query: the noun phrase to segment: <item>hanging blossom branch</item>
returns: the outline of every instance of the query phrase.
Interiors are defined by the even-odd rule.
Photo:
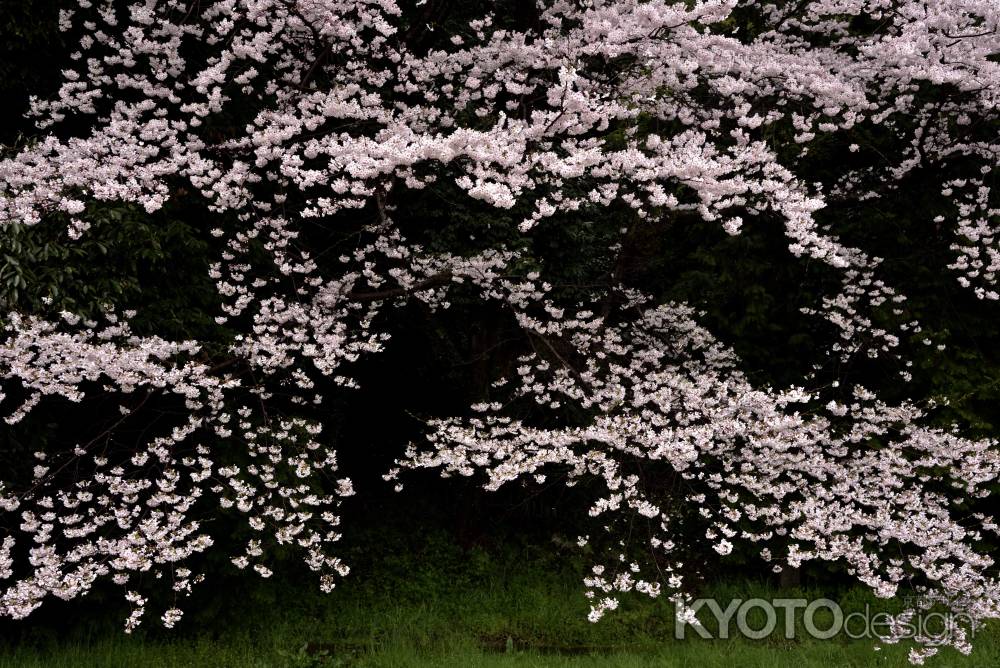
[[[722,556],[744,542],[781,569],[813,558],[840,562],[882,596],[906,582],[926,587],[977,620],[996,615],[1000,593],[980,541],[997,527],[988,516],[956,519],[962,500],[983,495],[997,475],[996,444],[928,428],[917,405],[888,405],[863,387],[845,391],[757,388],[739,371],[739,359],[697,324],[698,315],[684,304],[658,304],[614,279],[582,302],[566,303],[540,275],[519,270],[520,247],[494,245],[466,255],[438,252],[407,238],[393,220],[409,192],[446,186],[514,217],[521,240],[566,217],[623,205],[640,226],[677,214],[701,217],[733,235],[765,218],[781,220],[791,256],[806,256],[839,273],[843,290],[802,310],[835,326],[834,359],[899,355],[899,337],[919,324],[877,325],[872,310],[906,300],[877,277],[881,260],[826,233],[816,219],[831,197],[864,202],[921,168],[939,169],[951,213],[934,221],[953,230],[957,279],[982,298],[997,299],[997,203],[987,179],[998,157],[1000,10],[979,0],[773,2],[762,0],[536,2],[527,22],[490,11],[430,27],[438,9],[392,0],[81,1],[61,15],[61,26],[79,37],[57,96],[31,103],[42,137],[0,161],[0,224],[67,225],[71,239],[88,233],[88,204],[125,201],[156,213],[183,189],[203,199],[226,249],[208,271],[217,285],[223,322],[237,333],[221,366],[196,359],[199,344],[133,336],[125,313],[102,324],[10,314],[0,360],[6,392],[26,397],[9,415],[14,422],[42,403],[83,400],[95,390],[121,395],[125,419],[141,419],[141,397],[176,398],[184,410],[173,430],[106,457],[83,444],[59,458],[40,452],[35,478],[26,489],[7,483],[0,574],[12,582],[0,598],[0,614],[23,618],[50,595],[73,599],[106,577],[123,586],[134,609],[126,628],[139,624],[149,595],[139,584],[170,573],[179,597],[199,578],[184,563],[213,545],[202,517],[237,512],[261,535],[232,561],[268,577],[266,542],[297,545],[326,588],[347,569],[328,549],[338,536],[337,498],[353,492],[349,480],[317,482],[336,469],[336,455],[317,422],[274,407],[277,390],[297,407],[320,403],[319,381],[355,388],[353,361],[382,351],[390,338],[382,317],[412,299],[444,309],[457,286],[514,318],[532,351],[496,389],[513,385],[511,402],[476,405],[473,417],[433,420],[426,444],[414,444],[389,477],[413,466],[487,475],[489,488],[552,469],[601,480],[606,490],[589,509],[612,531],[637,514],[651,521],[643,559],[657,567],[678,548],[685,507],[704,525],[705,542]],[[588,578],[596,618],[618,603],[612,591],[681,591],[681,564],[653,577],[623,549]],[[886,133],[894,152],[841,168],[829,183],[810,182],[799,173],[815,140],[849,138],[861,126]],[[363,227],[333,264],[311,252],[302,230],[354,215]],[[531,426],[510,411],[525,400],[565,422],[564,428]],[[65,476],[67,457],[86,463],[78,480]],[[67,118],[90,130],[65,138],[59,130]],[[162,615],[168,627],[180,617],[176,604]],[[927,645],[911,655],[918,662],[935,650]]]
[[[508,403],[497,401],[474,406],[477,417],[433,420],[428,447],[414,443],[386,478],[395,481],[406,468],[440,468],[445,475],[487,473],[489,490],[525,477],[541,483],[555,471],[567,486],[596,477],[604,486],[588,510],[608,536],[626,536],[638,516],[650,529],[638,543],[621,541],[593,545],[603,558],[587,579],[593,621],[617,607],[622,593],[635,591],[659,597],[665,585],[685,615],[683,543],[691,527],[680,528],[676,504],[697,508],[705,539],[721,556],[732,552],[736,541],[749,545],[778,572],[814,559],[846,563],[856,578],[887,599],[902,586],[915,586],[978,620],[998,613],[997,581],[991,573],[992,560],[969,544],[997,533],[995,521],[981,514],[961,517],[965,499],[986,497],[1000,470],[1000,455],[993,440],[967,440],[945,430],[920,426],[923,411],[912,405],[888,406],[863,387],[854,387],[849,403],[832,401],[805,414],[820,397],[796,387],[781,391],[753,386],[738,370],[736,356],[695,323],[693,309],[672,303],[648,308],[635,293],[629,300],[640,316],[611,327],[590,311],[550,313],[544,322],[519,312],[521,323],[541,336],[556,338],[569,353],[549,354],[555,347],[522,357],[514,374],[497,382],[509,388],[509,402],[530,401],[567,416],[582,412],[590,416],[584,423],[557,429],[536,426],[511,416]],[[964,633],[953,640],[958,650],[971,650]],[[929,645],[911,656],[918,661],[937,650]],[[677,476],[683,486],[657,484]],[[946,492],[927,487],[934,478]]]

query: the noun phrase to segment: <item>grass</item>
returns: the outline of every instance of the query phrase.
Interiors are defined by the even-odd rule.
[[[434,555],[401,553],[395,558],[390,551],[375,564],[364,567],[329,597],[272,582],[244,592],[231,592],[216,609],[188,615],[173,635],[151,629],[143,635],[128,636],[111,629],[32,635],[0,644],[0,668],[173,667],[430,667],[459,668],[515,666],[621,668],[647,666],[662,668],[818,668],[908,665],[905,647],[891,646],[876,652],[871,641],[845,639],[815,640],[798,631],[794,640],[784,640],[781,623],[769,638],[757,641],[737,637],[726,640],[673,639],[673,612],[667,601],[633,598],[624,600],[622,608],[595,625],[586,620],[588,603],[582,595],[577,572],[556,569],[520,554],[506,558],[446,550]],[[836,592],[816,589],[778,590],[761,582],[728,582],[701,594],[720,598],[723,608],[731,598],[833,598],[849,613],[870,606],[885,610],[885,605],[859,589]],[[947,648],[928,662],[928,666],[1000,666],[1000,628],[992,626],[977,633],[973,654],[966,658]],[[416,569],[414,563],[436,564],[433,568]],[[755,627],[763,620],[750,618]]]

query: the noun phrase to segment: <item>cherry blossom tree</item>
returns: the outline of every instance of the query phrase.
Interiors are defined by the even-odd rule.
[[[31,102],[40,136],[0,160],[0,223],[62,226],[71,241],[88,234],[93,206],[127,202],[153,215],[179,197],[198,200],[224,250],[208,270],[218,289],[218,321],[236,332],[223,355],[207,355],[200,341],[173,341],[132,332],[133,311],[111,303],[98,320],[68,312],[7,314],[0,361],[9,422],[102,392],[120,397],[121,422],[137,419],[146,401],[174,401],[185,417],[131,449],[109,452],[85,441],[64,452],[39,452],[32,479],[1,486],[0,614],[24,618],[51,596],[70,600],[111,579],[134,607],[125,629],[141,623],[153,579],[169,583],[164,626],[181,618],[180,601],[200,579],[188,562],[214,545],[204,516],[239,516],[256,535],[231,561],[266,578],[271,547],[294,545],[327,590],[349,569],[336,557],[340,498],[354,493],[349,477],[338,477],[336,452],[308,408],[323,402],[319,387],[357,387],[356,361],[386,349],[390,314],[414,300],[439,311],[463,294],[517,323],[525,348],[513,373],[497,372],[490,399],[459,415],[434,417],[385,477],[401,487],[410,468],[484,477],[487,488],[549,476],[596,491],[588,511],[600,528],[593,571],[585,580],[596,621],[628,591],[672,596],[685,615],[683,547],[693,534],[723,557],[738,548],[779,570],[814,560],[834,562],[885,598],[905,586],[927,593],[977,622],[1000,614],[1000,582],[984,545],[998,530],[993,517],[969,505],[988,495],[1000,471],[998,443],[931,426],[929,401],[888,402],[867,387],[830,382],[830,366],[856,359],[896,359],[899,384],[909,380],[904,340],[921,326],[903,317],[906,296],[883,280],[880,257],[840,240],[822,216],[829,203],[875,200],[918,168],[941,171],[940,194],[950,213],[933,221],[952,230],[955,279],[985,301],[998,300],[998,204],[991,183],[1000,148],[1000,7],[990,0],[548,0],[453,6],[432,0],[81,0],[61,14],[61,28],[77,36],[57,95]],[[779,219],[791,260],[807,257],[836,276],[842,288],[801,311],[832,329],[828,360],[791,387],[764,386],[747,376],[736,353],[705,329],[692,305],[662,302],[614,270],[629,234],[695,216],[732,234]],[[443,189],[509,215],[508,241],[442,251],[397,224],[415,193]],[[615,221],[611,244],[587,252],[608,259],[605,280],[584,290],[565,290],[526,249],[537,233],[584,217]],[[829,166],[830,178],[814,181],[803,165],[821,142],[841,142],[857,159]],[[350,226],[347,245],[318,249],[307,237],[316,226]],[[937,651],[932,638],[920,638],[910,657],[917,663]],[[879,145],[858,143],[863,133],[878,133]],[[971,648],[961,633],[950,640],[962,652]],[[532,420],[515,408],[534,405]]]

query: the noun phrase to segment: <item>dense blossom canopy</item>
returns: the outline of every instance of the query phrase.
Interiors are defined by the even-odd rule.
[[[821,381],[818,370],[790,388],[759,387],[686,303],[663,303],[616,275],[567,297],[540,263],[525,264],[522,240],[571,218],[599,218],[612,208],[628,212],[610,247],[593,250],[614,257],[630,232],[678,215],[697,216],[732,233],[780,219],[791,258],[809,258],[838,275],[842,290],[800,308],[839,332],[830,343],[830,360],[903,355],[900,339],[920,323],[874,319],[876,309],[900,314],[905,295],[880,278],[880,258],[840,241],[818,219],[830,202],[876,199],[917,168],[938,169],[950,213],[934,220],[952,231],[955,278],[984,300],[998,300],[998,203],[990,181],[1000,150],[1000,7],[992,0],[531,0],[510,9],[490,2],[459,22],[441,19],[441,2],[390,0],[81,0],[61,15],[61,28],[79,35],[57,95],[31,103],[42,136],[0,161],[0,223],[65,226],[71,240],[88,234],[90,213],[99,203],[130,202],[152,215],[178,197],[199,197],[225,249],[208,271],[218,287],[219,322],[236,331],[224,361],[206,359],[199,343],[132,334],[131,314],[112,304],[99,323],[76,314],[14,313],[7,316],[0,365],[12,424],[37,407],[83,401],[94,390],[119,394],[124,421],[152,397],[173,397],[186,414],[166,433],[157,433],[127,452],[96,451],[85,442],[66,452],[39,452],[33,480],[1,485],[0,615],[24,618],[51,596],[70,600],[107,578],[122,587],[134,610],[125,627],[139,624],[149,595],[139,583],[167,574],[177,601],[200,579],[187,560],[213,546],[204,508],[241,516],[256,535],[231,562],[267,577],[269,545],[295,545],[327,589],[348,569],[336,556],[339,498],[354,493],[313,411],[268,410],[276,396],[289,406],[320,404],[319,384],[356,387],[355,361],[386,348],[385,315],[413,300],[443,310],[458,290],[513,318],[528,343],[512,374],[494,377],[493,400],[433,420],[385,477],[403,485],[407,469],[435,467],[446,474],[485,474],[490,489],[523,478],[601,481],[589,510],[608,534],[587,583],[596,620],[630,590],[684,600],[681,515],[703,522],[702,536],[721,556],[742,548],[781,569],[811,560],[837,562],[882,597],[913,585],[976,620],[1000,615],[1000,583],[982,543],[998,530],[989,514],[968,511],[970,500],[986,496],[1000,473],[998,444],[930,426],[922,402],[888,403],[868,388]],[[509,242],[445,252],[411,240],[398,223],[412,191],[442,188],[516,216]],[[368,221],[328,258],[301,240],[308,225],[337,225],[353,216]],[[830,140],[847,144],[856,160],[832,165],[822,182],[799,172],[813,145]],[[527,399],[548,417],[527,421],[510,408]],[[887,138],[876,147],[856,143],[861,127]],[[650,529],[639,546],[629,527],[637,514]],[[161,621],[171,627],[182,613],[170,603]],[[646,478],[644,465],[671,472],[668,478]],[[912,659],[935,652],[926,638]]]

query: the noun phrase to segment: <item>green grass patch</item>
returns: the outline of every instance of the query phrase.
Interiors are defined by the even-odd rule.
[[[780,614],[777,630],[765,639],[701,639],[689,630],[687,639],[675,640],[673,609],[667,600],[625,596],[621,608],[594,625],[585,619],[589,606],[580,582],[580,570],[558,566],[537,554],[513,553],[502,556],[441,548],[434,556],[390,551],[362,568],[330,595],[276,581],[218,596],[217,608],[194,605],[174,632],[157,631],[153,618],[139,635],[127,636],[117,629],[92,627],[60,633],[28,634],[0,645],[0,668],[167,667],[342,667],[357,666],[442,667],[509,666],[568,667],[815,668],[907,665],[907,647],[891,646],[876,650],[872,640],[851,640],[843,635],[825,641],[807,637],[797,620],[795,639],[785,639]],[[814,587],[780,590],[767,583],[730,581],[701,592],[702,597],[716,597],[723,607],[733,598],[828,598],[839,602],[845,613],[865,610],[890,610],[900,602],[879,601],[862,589],[835,591]],[[978,631],[970,658],[945,648],[928,666],[1000,666],[1000,627],[991,626]],[[750,615],[751,626],[761,627],[764,617]]]

